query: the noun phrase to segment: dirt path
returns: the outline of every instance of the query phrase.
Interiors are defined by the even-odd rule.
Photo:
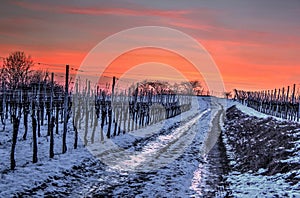
[[[228,184],[226,181],[225,176],[228,172],[229,168],[228,165],[229,163],[226,154],[226,150],[222,139],[221,132],[221,125],[224,118],[225,111],[220,104],[214,104],[218,110],[213,118],[212,123],[210,130],[207,134],[206,138],[203,145],[202,153],[205,157],[204,156],[205,164],[199,164],[199,168],[195,171],[192,186],[197,193],[197,196],[206,197],[221,197],[230,196],[231,193],[228,189]]]
[[[224,152],[224,145],[222,145],[222,141],[218,140],[220,129],[220,121],[223,112],[218,105],[215,105],[213,110],[207,110],[203,111],[191,118],[188,118],[179,123],[175,123],[169,128],[163,129],[155,135],[148,138],[142,139],[132,144],[126,149],[138,152],[147,159],[141,163],[137,162],[137,167],[141,164],[153,164],[162,162],[161,165],[151,170],[144,170],[134,169],[134,171],[116,169],[111,166],[107,166],[97,159],[86,159],[79,165],[74,166],[69,170],[64,171],[57,175],[46,178],[44,183],[17,195],[22,196],[48,196],[97,197],[106,196],[129,197],[137,196],[138,197],[183,197],[190,196],[194,197],[222,195],[226,194],[226,182],[224,182],[222,175],[226,174],[226,167],[224,168],[223,164],[227,164]],[[201,150],[205,143],[206,148],[213,147],[204,159]],[[165,160],[171,155],[177,156],[173,159]],[[213,122],[210,127],[211,115],[214,116]],[[207,131],[209,131],[210,136],[205,140]],[[201,178],[195,176],[196,172],[200,173]],[[216,114],[212,115],[212,111],[217,112]],[[191,188],[191,182],[194,187],[196,188]]]

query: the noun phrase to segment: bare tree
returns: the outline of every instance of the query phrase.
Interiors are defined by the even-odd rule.
[[[228,92],[224,92],[224,97],[225,95],[226,99],[228,99],[232,97],[232,94],[229,90]]]
[[[11,53],[8,57],[4,59],[3,68],[3,74],[5,78],[7,84],[9,88],[13,88],[14,89],[21,85],[28,83],[29,77],[30,69],[33,64],[33,61],[30,56],[26,56],[24,52],[18,51],[14,51],[16,52]]]
[[[177,92],[181,94],[184,94],[191,95],[193,91],[192,88],[192,87],[190,83],[186,81],[183,81],[179,83],[175,83],[174,86],[175,87],[176,87]]]
[[[30,82],[31,84],[36,83],[36,84],[42,82],[44,78],[45,74],[42,70],[35,70],[37,71],[33,71],[30,76]]]
[[[191,81],[190,82],[190,83],[192,87],[193,91],[195,95],[202,95],[204,90],[202,87],[201,83],[199,82],[201,81],[195,80]]]

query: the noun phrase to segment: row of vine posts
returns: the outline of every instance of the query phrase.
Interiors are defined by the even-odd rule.
[[[41,82],[27,86],[21,86],[14,90],[8,90],[3,81],[0,100],[0,110],[1,122],[4,132],[9,122],[12,124],[12,140],[10,160],[10,167],[12,171],[16,167],[15,156],[15,150],[18,138],[20,122],[24,124],[23,140],[27,140],[27,134],[32,128],[32,163],[38,162],[38,138],[42,137],[41,130],[41,126],[47,125],[47,132],[46,136],[49,136],[49,157],[54,158],[54,142],[54,137],[61,134],[59,125],[63,124],[62,131],[62,153],[67,153],[67,136],[69,120],[72,118],[72,124],[74,132],[74,149],[78,148],[79,131],[83,130],[83,145],[92,144],[95,142],[95,133],[100,133],[100,142],[111,137],[123,134],[161,121],[175,116],[191,108],[191,98],[189,94],[177,94],[169,90],[154,91],[140,88],[138,83],[135,88],[129,88],[127,92],[115,93],[115,87],[116,79],[114,76],[111,91],[103,89],[97,86],[96,90],[92,90],[89,81],[86,81],[86,87],[82,90],[79,89],[78,82],[75,82],[75,88],[74,93],[69,92],[69,65],[66,65],[65,86],[54,86],[54,73],[51,73],[51,83]],[[31,129],[28,125],[31,120]]]
[[[300,95],[296,91],[296,83],[292,87],[288,86],[287,89],[284,87],[280,89],[269,90],[261,91],[254,91],[234,90],[235,94],[235,99],[243,104],[252,108],[260,112],[281,118],[294,121],[300,121]]]

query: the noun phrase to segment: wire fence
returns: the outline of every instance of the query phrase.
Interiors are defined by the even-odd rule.
[[[75,133],[74,140],[74,149],[77,149],[79,138],[79,131],[83,131],[83,141],[84,145],[93,144],[95,141],[95,133],[100,134],[100,141],[151,125],[161,121],[175,116],[187,111],[191,108],[191,100],[192,90],[188,90],[184,93],[177,93],[170,89],[154,89],[138,83],[124,91],[117,91],[115,87],[116,79],[114,76],[111,83],[103,88],[99,86],[92,88],[88,79],[81,89],[78,82],[74,82],[72,88],[69,87],[71,80],[69,73],[69,68],[67,65],[66,70],[64,86],[54,81],[55,74],[51,73],[50,79],[37,82],[11,89],[3,81],[0,91],[0,114],[3,131],[7,131],[6,128],[12,129],[11,169],[14,169],[16,165],[14,155],[19,133],[20,124],[24,124],[24,129],[22,137],[25,141],[28,138],[27,133],[32,131],[32,138],[33,154],[32,163],[38,162],[38,139],[43,135],[49,136],[49,157],[54,158],[54,137],[62,137],[62,153],[67,152],[66,135],[69,129],[67,125],[71,124]],[[47,126],[46,135],[42,127]]]
[[[299,88],[297,89],[295,84],[290,87],[290,86],[272,90],[254,91],[234,90],[235,94],[235,99],[241,103],[258,111],[263,113],[281,118],[293,121],[300,121],[300,97]]]

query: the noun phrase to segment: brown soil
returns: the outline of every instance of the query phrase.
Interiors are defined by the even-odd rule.
[[[234,154],[234,160],[236,163],[232,168],[232,170],[242,172],[249,172],[247,171],[256,172],[262,168],[267,170],[262,174],[269,175],[274,175],[278,173],[285,173],[300,169],[300,163],[291,163],[281,162],[281,160],[285,160],[290,158],[295,155],[297,151],[294,148],[294,142],[300,137],[295,134],[300,132],[300,124],[284,121],[279,121],[270,117],[265,119],[249,116],[243,113],[234,106],[227,110],[226,115],[224,136],[228,139],[228,143],[231,147]],[[288,180],[294,184],[299,183],[300,179],[296,177],[296,174],[291,174]]]

